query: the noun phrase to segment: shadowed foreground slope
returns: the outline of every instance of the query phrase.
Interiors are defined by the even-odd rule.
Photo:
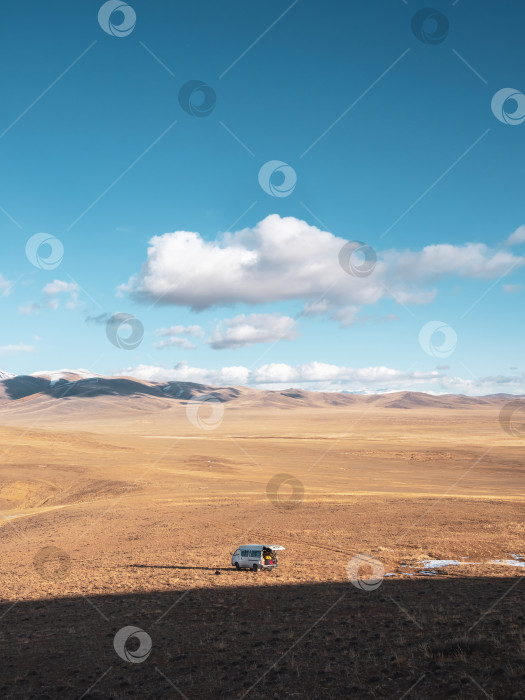
[[[90,597],[65,598],[0,605],[0,650],[2,658],[1,695],[5,698],[176,698],[293,698],[357,697],[362,698],[525,698],[525,664],[523,640],[524,595],[518,578],[385,580],[376,591],[363,591],[344,583],[289,586],[264,586],[264,574],[259,575],[260,586]],[[131,663],[121,660],[112,646],[115,632],[129,624],[140,628],[151,636],[152,652],[143,663]],[[138,644],[133,638],[127,645],[132,652]]]

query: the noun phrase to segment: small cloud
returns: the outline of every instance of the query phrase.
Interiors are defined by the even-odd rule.
[[[304,308],[300,315],[304,316],[309,316],[324,315],[329,311],[331,307],[330,303],[326,300],[317,300],[319,301],[310,302],[306,303]],[[358,307],[350,307],[353,308],[358,309]]]
[[[355,324],[357,321],[357,315],[359,311],[359,307],[355,306],[347,306],[342,308],[332,315],[332,318],[340,322],[343,327],[346,327]]]
[[[256,343],[262,343],[275,342],[281,340],[293,340],[297,338],[296,324],[293,318],[276,314],[254,314],[246,315],[242,314],[232,318],[221,321],[215,329],[207,342],[213,349],[236,349],[249,346]]]
[[[54,296],[63,293],[69,293],[73,292],[78,291],[78,284],[71,282],[67,282],[60,280],[55,280],[47,284],[46,284],[42,291],[44,295],[50,296]]]
[[[506,239],[505,244],[509,246],[520,244],[525,242],[525,227],[523,225],[519,227]]]
[[[186,338],[180,337],[172,337],[161,341],[155,344],[155,347],[161,349],[175,346],[190,350],[196,349],[196,347],[191,341]]]
[[[121,312],[117,312],[112,314],[107,314],[108,317],[106,323],[110,326],[120,326],[121,324],[125,324],[130,320],[130,315],[126,313]]]
[[[188,339],[180,336],[187,335],[197,338],[202,338],[205,334],[202,328],[198,325],[185,326],[181,325],[177,325],[165,328],[160,328],[155,331],[155,335],[165,338],[154,345],[160,349],[171,347],[178,347],[190,350],[196,349],[196,345]]]
[[[60,306],[60,295],[64,294],[69,296],[64,306],[69,309],[75,309],[78,305],[78,299],[79,285],[73,282],[66,282],[62,280],[55,280],[47,284],[46,284],[42,291],[47,300],[45,303],[46,307],[55,310]]]
[[[25,305],[18,307],[19,312],[21,315],[28,316],[32,314],[38,314],[41,308],[41,305],[35,302],[30,302]]]
[[[39,302],[31,301],[18,307],[19,314],[27,316],[37,314],[42,310],[47,308],[53,310],[57,310],[60,306],[60,301],[65,299],[60,295],[66,295],[64,307],[68,309],[75,309],[79,307],[78,293],[79,287],[74,283],[69,283],[58,280],[47,284],[42,290],[43,297]]]
[[[0,275],[0,288],[1,296],[7,296],[10,294],[12,283],[8,280],[1,274]]]
[[[437,365],[436,368],[438,370],[447,370],[451,368],[450,365],[442,364],[441,365]]]
[[[9,344],[11,345],[0,346],[0,355],[9,355],[23,353],[31,352],[35,352],[36,348],[30,345],[26,345],[22,343],[16,344]]]
[[[95,316],[88,316],[84,319],[86,323],[92,323],[104,325],[108,322],[112,315],[108,312]]]
[[[118,232],[126,232],[126,233],[130,232],[130,229],[128,227],[122,226],[117,226],[115,230]]]
[[[506,284],[502,285],[502,290],[506,293],[517,293],[523,289],[523,285],[517,284]]]
[[[205,334],[202,328],[198,325],[185,326],[181,325],[178,325],[167,328],[161,328],[156,330],[155,335],[169,337],[180,335],[189,335],[200,338],[205,336]]]
[[[112,313],[106,312],[96,316],[91,316],[89,315],[85,317],[85,322],[95,324],[108,326],[108,328],[118,327],[127,323],[130,321],[130,314],[119,312]],[[137,318],[136,321],[140,322]]]

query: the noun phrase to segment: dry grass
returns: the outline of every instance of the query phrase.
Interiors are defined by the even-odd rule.
[[[241,697],[275,662],[279,663],[250,691],[249,697],[400,697],[416,683],[407,698],[485,698],[471,677],[494,698],[518,697],[524,677],[523,592],[517,582],[521,570],[488,564],[490,559],[506,559],[509,553],[523,554],[524,449],[499,429],[497,408],[395,410],[362,406],[318,409],[228,408],[218,430],[200,431],[188,424],[183,405],[156,413],[140,412],[138,418],[55,416],[45,413],[30,431],[7,413],[0,434],[0,511],[12,517],[2,522],[0,638],[5,680],[0,686],[3,697],[79,697],[110,665],[114,668],[92,689],[90,697],[169,697],[177,693],[154,668],[158,667],[189,697]],[[240,543],[277,541],[286,547],[279,570],[255,575],[230,568],[230,554]],[[130,623],[149,631],[156,651],[146,663],[133,665],[120,661],[111,647],[115,631]],[[376,591],[360,591],[348,582],[346,564],[358,553],[369,554],[398,576],[386,579]],[[293,474],[305,486],[304,500],[293,509],[278,508],[266,497],[267,482],[277,473]],[[51,580],[34,569],[35,555],[48,546],[65,550],[72,566]],[[458,559],[465,556],[480,564],[444,569],[431,578],[419,574],[423,559]]]

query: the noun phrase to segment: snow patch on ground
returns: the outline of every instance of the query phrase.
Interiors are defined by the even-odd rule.
[[[485,564],[511,566],[518,567],[525,567],[525,558],[521,555],[510,554],[508,555],[514,558],[503,560],[489,560],[489,562],[449,560],[441,560],[437,559],[431,560],[423,560],[420,564],[424,568],[418,572],[420,573],[428,575],[434,575],[436,572],[432,570],[444,568],[450,566],[481,565]]]
[[[426,560],[421,563],[425,570],[441,568],[447,566],[455,566],[459,565],[481,563],[479,562],[466,562],[455,560],[437,560]]]
[[[509,560],[492,560],[488,563],[492,564],[519,567],[525,567],[525,561],[521,561],[513,559]]]

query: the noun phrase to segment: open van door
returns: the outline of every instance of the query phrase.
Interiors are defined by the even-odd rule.
[[[246,544],[239,547],[233,552],[231,564],[238,570],[245,569],[250,569],[255,572],[263,569],[270,570],[278,566],[278,557],[277,552],[285,549],[283,546],[275,544],[270,545],[260,544]]]

